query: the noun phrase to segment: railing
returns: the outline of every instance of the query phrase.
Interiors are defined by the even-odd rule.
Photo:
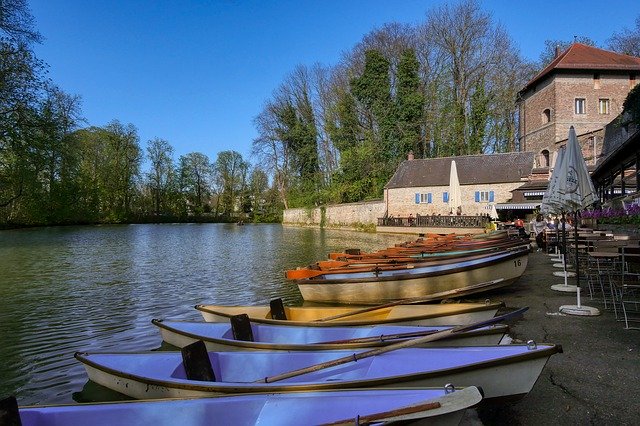
[[[436,215],[422,216],[418,215],[415,217],[392,217],[378,218],[378,226],[407,227],[413,226],[416,227],[441,228],[485,228],[490,221],[489,216],[434,216]]]

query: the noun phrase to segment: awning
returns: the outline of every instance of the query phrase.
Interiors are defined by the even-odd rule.
[[[539,201],[538,203],[496,203],[496,210],[532,210],[538,208],[540,205]]]

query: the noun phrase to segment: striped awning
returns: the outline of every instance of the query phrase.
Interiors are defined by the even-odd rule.
[[[539,201],[538,203],[496,203],[496,210],[532,210],[538,208],[540,205]]]

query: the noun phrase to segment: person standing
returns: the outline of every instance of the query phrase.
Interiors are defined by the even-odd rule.
[[[547,222],[544,219],[542,214],[538,214],[534,220],[532,220],[531,225],[532,232],[534,233],[536,241],[538,247],[537,251],[541,251],[545,247],[544,235],[544,231],[547,226]]]

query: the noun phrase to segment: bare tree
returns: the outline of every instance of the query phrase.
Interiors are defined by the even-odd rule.
[[[607,40],[607,44],[610,49],[620,53],[637,57],[640,57],[640,16],[638,16],[635,21],[635,28],[630,30],[630,29],[625,28],[619,33],[614,33],[611,38]]]

